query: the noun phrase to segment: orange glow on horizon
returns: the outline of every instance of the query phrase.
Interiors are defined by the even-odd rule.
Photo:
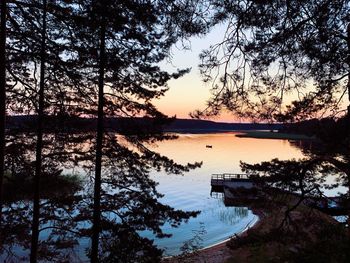
[[[175,116],[182,119],[190,119],[189,113],[190,113],[196,110],[201,110],[205,109],[207,100],[211,98],[210,89],[210,84],[204,83],[202,80],[198,66],[201,62],[198,55],[212,44],[217,43],[221,38],[222,40],[225,30],[225,25],[223,24],[217,26],[208,34],[202,38],[198,37],[194,37],[190,39],[190,49],[184,49],[180,42],[178,46],[173,48],[171,54],[172,57],[171,62],[165,60],[160,66],[166,71],[173,72],[179,69],[191,68],[191,72],[180,78],[169,81],[168,85],[169,89],[161,99],[152,101],[160,111],[169,116]],[[235,117],[232,113],[224,112],[219,116],[211,118],[210,120],[221,122],[233,122],[244,123],[249,121]],[[298,93],[292,92],[288,94],[284,94],[283,105],[288,105],[293,101],[298,99]],[[305,94],[315,89],[312,81],[308,81],[304,90],[302,90]],[[346,109],[347,102],[342,104],[342,108]],[[312,117],[322,117],[320,116],[309,116]]]

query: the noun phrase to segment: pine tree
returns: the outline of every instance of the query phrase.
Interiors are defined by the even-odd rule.
[[[119,211],[121,208],[113,208],[113,204],[133,203],[135,217],[145,216],[143,209],[138,211],[136,207],[146,205],[137,196],[141,194],[148,196],[149,209],[156,207],[162,207],[162,212],[154,214],[154,226],[147,224],[147,219],[143,225],[132,227],[133,223],[129,220],[131,234],[138,236],[137,229],[148,227],[161,233],[158,224],[162,224],[168,213],[168,220],[181,221],[196,213],[186,213],[174,210],[157,202],[154,198],[159,196],[147,175],[148,170],[140,166],[149,166],[152,162],[154,167],[163,166],[168,167],[174,163],[150,151],[142,144],[142,140],[149,140],[153,137],[139,129],[133,132],[134,136],[123,135],[129,143],[136,146],[142,155],[137,154],[116,142],[117,138],[109,135],[105,130],[106,128],[104,120],[105,116],[112,117],[138,117],[145,116],[154,118],[154,123],[166,118],[149,101],[163,95],[166,90],[165,85],[168,80],[179,77],[188,71],[186,70],[172,74],[162,71],[155,65],[166,57],[169,49],[176,39],[174,32],[165,32],[162,23],[167,19],[168,11],[162,8],[162,2],[156,2],[146,1],[142,3],[130,1],[85,1],[80,17],[83,22],[79,29],[88,28],[89,34],[84,30],[80,30],[81,60],[86,62],[85,66],[90,70],[89,77],[96,76],[98,88],[98,98],[97,105],[90,108],[97,109],[97,126],[94,192],[94,204],[91,257],[91,262],[97,262],[99,249],[99,235],[104,230],[102,226],[102,210],[113,211]],[[109,174],[125,179],[112,178],[108,183],[101,179],[103,163],[110,158],[117,164],[113,170],[111,165]],[[114,233],[118,233],[118,227],[123,228],[119,223],[104,217],[103,221],[106,228],[112,228]],[[125,189],[130,189],[131,184],[133,190],[128,195],[137,195],[133,198],[125,199],[119,192],[126,194]],[[174,165],[175,168],[166,168],[173,171],[180,172],[189,168]],[[108,188],[118,190],[114,196],[106,193]],[[110,199],[102,200],[101,191]],[[155,138],[160,139],[164,137],[157,133]],[[129,167],[124,166],[125,161],[129,162]],[[90,36],[100,36],[96,40]],[[143,177],[143,182],[138,179]],[[103,209],[100,205],[104,202]],[[196,167],[196,164],[188,167]],[[89,16],[84,17],[87,12]]]
[[[133,236],[134,242],[123,246],[135,251],[135,256],[141,254],[136,252],[148,253],[150,258],[159,259],[162,252],[151,243],[141,238],[137,232],[148,229],[162,237],[167,237],[160,228],[163,223],[168,222],[175,226],[198,213],[180,211],[160,203],[157,199],[162,196],[156,191],[156,184],[148,176],[150,169],[163,169],[168,172],[180,173],[199,166],[199,164],[178,165],[171,160],[148,149],[144,144],[174,137],[162,135],[159,125],[169,120],[151,104],[151,100],[162,96],[167,89],[166,84],[168,80],[182,76],[188,70],[181,70],[172,74],[162,71],[156,64],[167,57],[170,46],[180,37],[204,30],[183,20],[188,17],[181,15],[181,10],[191,10],[187,4],[176,6],[173,1],[146,2],[111,1],[48,1],[47,5],[30,0],[13,2],[9,19],[8,65],[8,81],[11,85],[8,94],[11,102],[9,106],[12,112],[23,114],[40,113],[34,120],[41,131],[36,132],[43,141],[38,140],[37,149],[36,185],[40,186],[43,178],[55,172],[49,165],[53,156],[61,156],[59,160],[64,164],[66,155],[74,156],[71,160],[78,154],[83,166],[91,167],[91,162],[94,158],[93,152],[97,152],[95,191],[95,216],[91,216],[90,192],[86,193],[85,199],[75,207],[74,216],[70,215],[73,221],[85,223],[95,217],[93,232],[77,224],[72,231],[82,236],[94,234],[91,257],[94,262],[98,252],[102,253],[102,258],[113,258],[118,256],[119,245],[118,238],[123,241],[126,234]],[[42,164],[40,165],[40,153],[46,152],[51,145],[45,142],[45,138],[52,143],[52,138],[47,133],[52,131],[50,120],[54,120],[80,114],[93,117],[98,116],[98,139],[90,141],[92,134],[80,134],[69,139],[60,135],[69,145],[69,140],[89,143],[89,149],[82,153],[70,153],[68,148],[49,154],[42,155]],[[43,245],[38,238],[40,227],[38,220],[47,223],[54,221],[55,211],[41,205],[40,200],[41,190],[37,188],[35,200],[35,219],[33,223],[31,261],[44,257],[38,249]],[[130,118],[120,124],[116,130],[109,126],[109,121],[106,117],[116,117],[117,123],[120,117],[147,117],[145,125],[136,118]],[[115,237],[113,246],[99,242],[98,235]],[[114,218],[110,218],[106,212],[118,214],[123,224]],[[120,143],[116,131],[121,135],[128,145]],[[102,167],[106,178],[98,178],[102,173]],[[41,73],[36,70],[43,65]],[[150,210],[154,216],[149,217]],[[100,188],[102,195],[97,194]],[[98,85],[100,93],[95,89]],[[101,209],[97,208],[101,201]],[[46,31],[44,26],[46,20]]]
[[[227,29],[222,41],[202,53],[201,71],[205,80],[213,83],[213,96],[208,105],[207,114],[216,114],[224,107],[240,116],[253,119],[285,121],[294,121],[322,116],[338,116],[344,112],[346,107],[341,104],[343,98],[349,91],[348,81],[349,69],[349,1],[289,1],[210,1],[214,10],[211,24],[226,23]],[[214,78],[215,72],[219,72],[219,76]]]
[[[6,1],[1,1],[1,19],[0,24],[1,22],[0,37],[0,225],[1,227],[2,215],[2,208],[3,204],[2,199],[2,188],[5,169],[4,165],[5,147],[5,127],[6,105],[6,57],[5,53],[6,39],[6,13],[7,13],[6,9],[7,5]]]

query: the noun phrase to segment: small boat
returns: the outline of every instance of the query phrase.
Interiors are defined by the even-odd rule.
[[[212,145],[206,145],[206,148],[212,148]]]

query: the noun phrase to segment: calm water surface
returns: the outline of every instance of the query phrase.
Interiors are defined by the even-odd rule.
[[[204,247],[209,246],[224,240],[246,228],[247,225],[255,222],[257,218],[251,211],[244,207],[225,207],[221,199],[211,195],[210,178],[213,173],[241,173],[239,165],[240,161],[251,163],[256,163],[270,160],[277,157],[281,160],[295,158],[302,158],[303,154],[298,148],[294,147],[286,140],[272,140],[234,137],[238,133],[219,133],[215,134],[180,134],[178,139],[170,141],[162,142],[153,149],[183,164],[188,162],[203,161],[202,167],[182,175],[168,175],[164,173],[153,173],[152,177],[159,183],[158,190],[165,195],[161,201],[176,208],[184,210],[198,210],[202,212],[196,218],[190,219],[188,223],[174,229],[168,226],[163,227],[166,233],[173,233],[172,238],[156,239],[155,243],[161,248],[165,249],[165,255],[172,255],[180,253],[181,246],[195,236],[199,236],[200,245]],[[152,238],[152,233],[144,232],[145,236]],[[212,148],[206,148],[206,145],[212,145]]]
[[[225,207],[220,197],[211,195],[210,177],[214,173],[240,173],[240,161],[251,163],[257,163],[277,158],[283,160],[303,158],[304,156],[299,148],[285,140],[276,140],[245,138],[239,138],[234,135],[238,133],[214,133],[210,134],[179,134],[176,140],[160,142],[157,146],[149,145],[152,149],[182,164],[198,161],[203,161],[202,167],[191,171],[183,175],[170,175],[163,172],[153,172],[151,176],[158,184],[157,190],[164,195],[162,202],[175,208],[190,211],[202,211],[199,215],[182,224],[177,228],[173,228],[168,225],[163,226],[164,232],[172,234],[172,238],[156,239],[151,232],[143,231],[142,235],[155,240],[156,244],[165,251],[165,255],[175,255],[181,253],[181,247],[187,242],[192,241],[199,246],[204,247],[218,243],[243,230],[249,225],[254,224],[258,218],[247,207]],[[87,260],[84,250],[90,246],[90,239],[81,239],[75,252],[82,261]],[[27,255],[29,251],[18,248],[19,254]],[[45,238],[46,233],[42,232],[40,237]],[[206,145],[212,145],[212,148],[206,148]]]

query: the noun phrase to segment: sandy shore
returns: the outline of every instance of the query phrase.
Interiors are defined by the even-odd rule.
[[[231,257],[231,252],[229,248],[227,246],[227,242],[230,240],[225,240],[227,241],[220,242],[220,243],[201,250],[199,250],[190,254],[181,256],[171,257],[165,259],[161,262],[168,263],[175,263],[190,262],[211,263],[215,263],[224,262]]]
[[[227,239],[218,243],[186,255],[180,256],[170,257],[163,260],[162,262],[167,263],[197,262],[202,263],[221,263],[227,260],[232,257],[232,251],[227,247],[227,243],[233,238],[240,236],[245,236],[248,232],[257,228],[261,225],[261,223],[266,217],[262,211],[257,210],[253,212],[256,217],[250,222],[247,225],[244,229],[230,238]]]

